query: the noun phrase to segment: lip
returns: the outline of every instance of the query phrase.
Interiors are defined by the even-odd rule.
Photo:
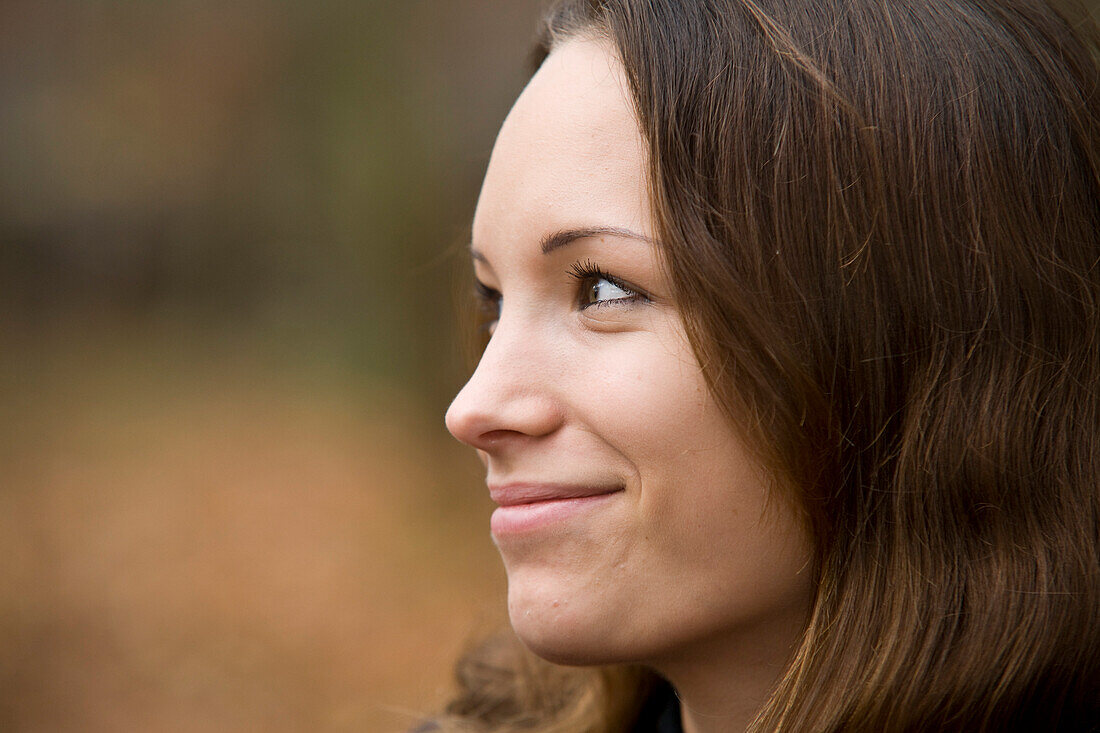
[[[507,507],[561,500],[587,498],[619,492],[623,488],[618,485],[595,486],[579,484],[563,484],[528,482],[515,482],[507,484],[489,486],[490,498],[501,507]]]
[[[491,499],[499,505],[491,516],[490,527],[492,535],[498,539],[502,536],[527,533],[548,527],[598,507],[623,490],[622,486],[614,485],[595,486],[533,483],[513,483],[505,485],[489,486]]]

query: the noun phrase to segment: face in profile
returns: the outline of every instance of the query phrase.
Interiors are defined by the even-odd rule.
[[[734,652],[765,665],[785,656],[803,624],[811,593],[809,540],[799,516],[776,494],[771,480],[709,393],[660,262],[647,192],[646,152],[619,63],[603,42],[572,39],[553,51],[515,104],[496,141],[476,211],[472,245],[475,272],[486,306],[494,311],[490,340],[478,367],[447,412],[447,426],[457,438],[475,448],[486,467],[488,491],[497,505],[490,528],[507,570],[510,619],[518,635],[535,652],[553,661],[577,664],[632,662],[670,665],[695,653]]]

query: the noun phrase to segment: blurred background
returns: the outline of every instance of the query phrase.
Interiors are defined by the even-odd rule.
[[[3,0],[0,20],[0,731],[402,731],[446,697],[454,658],[469,639],[503,620],[504,577],[488,534],[489,504],[476,459],[447,436],[441,416],[468,369],[456,334],[470,216],[496,130],[521,86],[540,8],[538,0],[322,0],[310,3],[289,0]]]

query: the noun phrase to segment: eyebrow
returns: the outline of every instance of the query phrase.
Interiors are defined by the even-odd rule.
[[[542,254],[546,255],[567,246],[580,239],[604,236],[610,236],[633,239],[650,244],[655,244],[654,239],[626,228],[607,226],[597,226],[559,230],[548,234],[542,237],[539,244],[539,248]],[[471,244],[470,251],[473,259],[483,262],[487,262],[486,257]]]

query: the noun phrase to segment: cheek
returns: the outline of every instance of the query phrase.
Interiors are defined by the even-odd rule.
[[[667,595],[676,614],[689,607],[699,612],[694,621],[706,626],[732,614],[756,615],[776,606],[801,605],[809,592],[810,543],[799,518],[779,496],[758,460],[751,454],[712,397],[690,349],[684,343],[677,350],[649,346],[628,357],[620,354],[621,369],[606,368],[593,394],[588,415],[602,438],[622,456],[635,473],[636,498],[635,555],[644,558],[644,582],[653,600]]]
[[[602,356],[598,368],[591,371],[584,421],[630,461],[636,464],[639,455],[665,456],[714,439],[707,433],[720,416],[708,393],[703,376],[686,341],[673,335],[645,334],[625,341]]]

